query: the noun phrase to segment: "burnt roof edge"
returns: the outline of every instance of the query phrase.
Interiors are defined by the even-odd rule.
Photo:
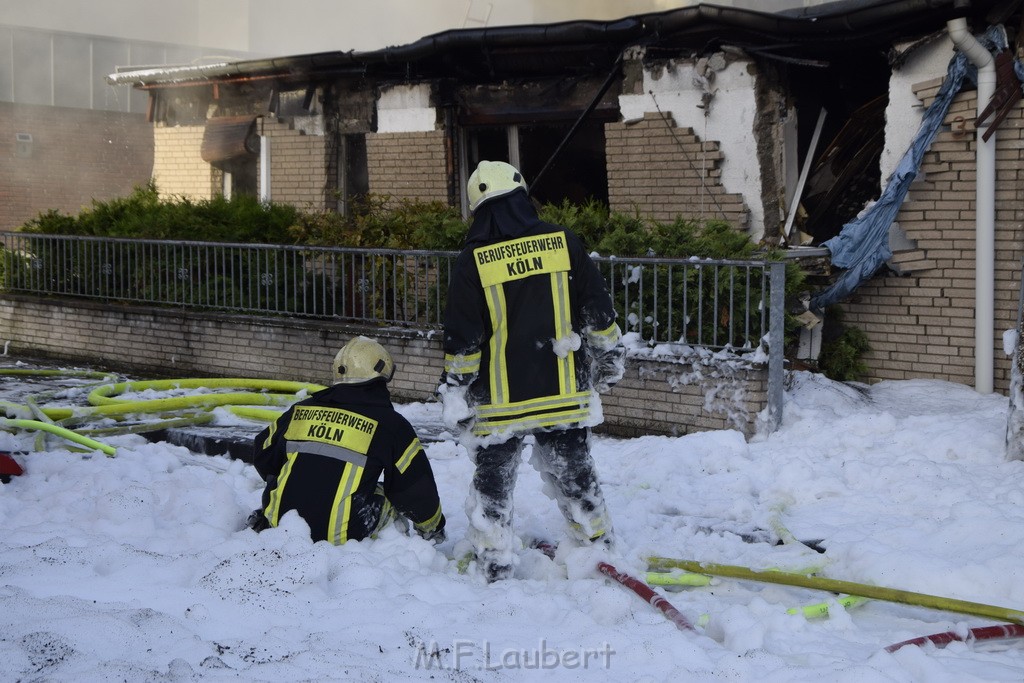
[[[562,45],[617,44],[621,47],[671,35],[707,22],[789,40],[821,39],[821,35],[855,37],[860,33],[869,33],[888,23],[933,12],[928,18],[940,27],[950,18],[965,15],[955,0],[889,0],[866,6],[858,6],[839,13],[795,16],[707,4],[633,16],[611,21],[576,20],[544,25],[521,25],[471,29],[454,29],[426,36],[412,43],[370,51],[326,52],[204,65],[119,71],[106,77],[110,85],[133,85],[137,87],[169,87],[242,78],[281,78],[328,73],[362,73],[372,65],[410,63],[460,48],[524,47]]]

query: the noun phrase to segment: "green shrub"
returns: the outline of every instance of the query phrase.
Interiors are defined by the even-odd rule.
[[[308,212],[298,215],[288,234],[296,243],[323,246],[344,246],[349,247],[442,250],[457,250],[461,245],[468,227],[458,210],[441,202],[428,202],[408,200],[396,200],[388,196],[371,194],[359,198],[352,203],[349,215],[344,217],[333,211]]]
[[[254,197],[238,196],[228,199],[221,196],[199,201],[180,197],[161,199],[153,181],[137,188],[128,196],[101,202],[93,200],[91,207],[74,216],[67,216],[52,210],[41,214],[24,225],[23,231],[31,233],[197,241],[282,243],[289,241],[288,228],[296,222],[299,211],[290,205],[263,203]]]
[[[161,199],[154,181],[138,187],[129,196],[96,202],[73,217],[50,209],[27,222],[22,229],[29,233],[203,241],[436,250],[459,250],[469,227],[457,208],[442,203],[395,199],[386,195],[366,195],[355,200],[347,217],[330,210],[302,211],[288,204],[265,203],[248,196],[194,200],[179,196]],[[580,205],[569,203],[543,205],[539,213],[543,220],[569,228],[579,235],[590,248],[605,255],[722,258],[747,258],[755,248],[748,238],[722,221],[697,222],[680,219],[667,223],[645,220],[638,215],[613,212],[593,198]]]
[[[601,254],[628,257],[642,256],[711,258],[716,259],[748,259],[757,248],[745,234],[734,229],[726,222],[718,220],[696,221],[680,218],[668,223],[645,220],[636,213],[632,214],[613,212],[596,200],[591,199],[583,204],[572,204],[567,200],[558,205],[545,205],[539,210],[542,220],[569,228],[579,236],[592,249]]]
[[[623,226],[630,219],[623,214],[611,213],[607,207],[597,200],[591,199],[581,204],[574,204],[566,199],[560,204],[547,204],[542,206],[538,212],[541,219],[547,222],[569,228],[581,238],[588,248],[602,251],[601,242],[607,235],[618,230],[623,230]],[[637,220],[637,229],[643,229],[643,225]]]
[[[750,274],[743,268],[725,268],[719,271],[719,278],[706,277],[699,264],[642,266],[648,282],[657,278],[665,281],[671,275],[674,285],[671,297],[658,299],[653,287],[640,292],[632,283],[637,274],[634,264],[611,262],[602,266],[606,276],[613,286],[620,323],[624,330],[637,332],[646,337],[657,333],[656,328],[671,323],[671,334],[678,341],[738,347],[756,346],[759,340],[746,338],[745,318],[759,320],[762,290],[759,271],[750,282],[750,300],[730,300],[730,288],[738,277],[741,281]],[[734,229],[724,221],[696,221],[679,218],[670,222],[648,221],[638,215],[612,212],[598,202],[592,200],[582,205],[566,203],[542,207],[541,218],[549,222],[564,225],[578,234],[597,253],[622,257],[700,258],[745,260],[753,257],[756,247],[745,234]],[[794,262],[786,266],[786,293],[790,296],[803,286],[804,273]],[[799,322],[787,315],[787,337],[794,337]],[[770,261],[778,256],[769,254]]]
[[[826,313],[826,333],[823,333],[822,347],[818,359],[818,367],[826,377],[838,381],[858,381],[866,375],[868,368],[862,357],[871,349],[866,334],[859,328],[843,324],[841,308],[831,306]]]
[[[75,217],[51,211],[39,215],[23,228],[31,233],[161,239],[168,242],[193,241],[456,251],[461,247],[469,226],[458,209],[441,202],[402,200],[372,193],[351,201],[347,216],[328,210],[302,211],[288,204],[264,203],[248,196],[194,200],[182,197],[161,198],[152,181],[127,196],[93,204]],[[710,278],[699,263],[634,266],[612,260],[601,265],[614,291],[622,327],[660,338],[655,328],[671,321],[673,339],[742,347],[758,344],[756,339],[746,339],[741,321],[761,318],[761,271],[726,267]],[[722,221],[677,220],[662,222],[643,218],[637,213],[613,212],[595,199],[579,204],[546,204],[539,209],[541,219],[573,230],[591,250],[607,256],[680,258],[745,259],[752,257],[756,248],[746,235]],[[214,306],[223,301],[236,308],[247,294],[278,302],[305,301],[302,310],[319,313],[325,304],[308,292],[323,292],[341,281],[350,293],[363,285],[325,268],[308,274],[304,292],[288,291],[271,273],[286,271],[288,256],[266,253],[256,260],[236,254],[210,256],[208,262],[193,265],[197,272],[185,272],[179,265],[187,260],[172,247],[156,264],[116,263],[109,268],[142,268],[137,272],[124,272],[116,281],[133,283],[133,291],[145,294],[155,287],[174,287],[182,302]],[[447,264],[412,258],[395,263],[384,259],[369,261],[375,292],[360,290],[360,303],[366,298],[367,315],[394,298],[392,289],[418,282],[428,300],[444,303]],[[632,283],[642,270],[645,279],[673,277],[675,291],[659,299],[653,286],[639,292]],[[789,297],[803,286],[803,272],[794,264],[787,264],[786,292]],[[69,291],[94,281],[86,271],[65,273]],[[750,286],[750,298],[740,302],[731,300],[730,285]],[[45,260],[59,259],[60,254],[43,245],[36,257]],[[794,335],[797,324],[787,317],[787,339]]]

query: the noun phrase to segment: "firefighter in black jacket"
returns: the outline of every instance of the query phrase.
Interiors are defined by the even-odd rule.
[[[525,435],[534,435],[532,462],[549,486],[575,538],[580,542],[611,541],[612,528],[590,454],[590,429],[601,415],[597,392],[604,392],[622,377],[624,354],[612,301],[603,278],[575,233],[540,220],[526,190],[526,183],[515,168],[504,162],[480,161],[467,186],[474,218],[451,278],[444,324],[445,371],[440,389],[447,423],[459,427],[476,465],[468,508],[470,523],[468,533],[479,567],[489,581],[505,578],[513,573],[512,496]]]
[[[263,496],[263,507],[250,515],[250,526],[256,529],[276,526],[287,511],[294,510],[308,523],[314,541],[326,540],[336,545],[370,536],[401,516],[408,519],[421,536],[436,543],[443,542],[445,521],[431,467],[411,424],[394,410],[386,384],[394,374],[394,364],[388,352],[377,342],[365,337],[355,337],[338,352],[333,365],[335,384],[293,405],[255,439],[254,466],[267,484]]]

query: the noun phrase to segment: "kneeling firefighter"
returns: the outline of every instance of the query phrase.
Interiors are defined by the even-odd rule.
[[[326,540],[337,545],[371,536],[393,521],[407,519],[420,536],[439,544],[445,540],[445,521],[430,463],[411,424],[394,409],[386,384],[392,377],[396,366],[388,352],[376,341],[362,336],[353,339],[338,352],[333,363],[334,384],[293,405],[255,438],[254,465],[266,484],[261,507],[250,516],[250,526],[256,530],[277,525],[284,514],[293,509],[308,523],[314,541]]]

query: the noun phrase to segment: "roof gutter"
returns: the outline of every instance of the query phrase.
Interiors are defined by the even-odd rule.
[[[995,160],[996,136],[994,130],[986,142],[976,129],[976,217],[975,316],[975,389],[980,393],[992,393],[994,389],[994,314],[995,210]],[[993,96],[997,82],[993,56],[970,32],[965,18],[956,18],[947,23],[948,32],[952,41],[978,69],[977,98],[977,110],[978,116]],[[957,7],[966,7],[970,2],[957,0]]]
[[[141,87],[171,87],[197,81],[232,80],[255,76],[277,75],[283,77],[300,72],[307,76],[363,72],[370,66],[409,63],[454,50],[543,47],[601,44],[612,44],[621,47],[660,39],[692,29],[710,25],[743,30],[755,35],[779,38],[784,37],[788,41],[830,41],[888,29],[903,19],[910,19],[924,12],[952,7],[957,0],[891,0],[830,15],[791,16],[703,4],[657,13],[644,14],[607,22],[579,20],[551,24],[451,30],[427,36],[407,45],[362,52],[328,52],[286,57],[163,69],[128,70],[109,75],[106,80],[110,85],[133,85]]]

